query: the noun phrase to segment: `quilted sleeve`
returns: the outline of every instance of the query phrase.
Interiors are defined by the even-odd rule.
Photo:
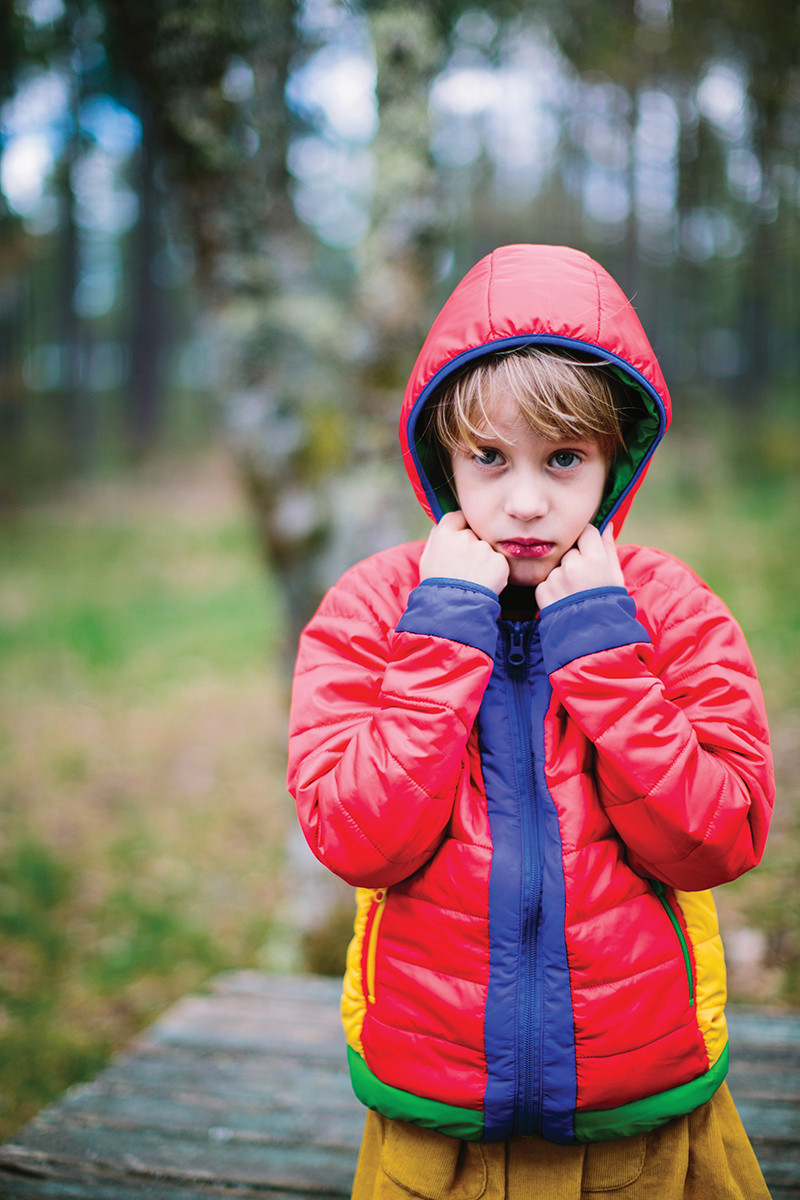
[[[637,605],[623,588],[599,589],[557,602],[542,611],[542,641],[555,696],[595,746],[595,771],[601,803],[627,849],[632,868],[683,890],[701,890],[729,881],[756,865],[763,854],[774,798],[774,780],[763,697],[743,634],[724,604],[684,565],[670,558],[665,564],[667,583],[656,574],[637,592]]]
[[[450,580],[427,580],[411,592],[405,612],[401,604],[384,618],[379,596],[369,593],[362,574],[330,591],[301,638],[291,703],[288,782],[306,839],[316,856],[340,877],[357,886],[387,886],[409,876],[432,856],[450,818],[467,739],[491,673],[496,646],[499,603],[494,593]]]

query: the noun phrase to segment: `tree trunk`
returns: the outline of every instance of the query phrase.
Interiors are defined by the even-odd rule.
[[[128,448],[137,457],[146,453],[154,444],[162,421],[164,405],[163,352],[167,340],[165,326],[167,315],[161,291],[154,282],[152,268],[159,242],[159,199],[154,180],[155,150],[149,112],[140,110],[143,133],[139,154],[138,188],[139,218],[136,226],[132,268],[132,297],[130,315],[130,339],[131,369],[126,391],[125,433]]]

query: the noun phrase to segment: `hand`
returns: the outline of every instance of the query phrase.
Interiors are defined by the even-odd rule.
[[[593,525],[587,525],[578,538],[576,545],[565,553],[560,563],[536,589],[536,598],[540,609],[558,600],[591,588],[607,586],[625,586],[614,540],[613,531],[609,523],[601,534]]]
[[[440,577],[457,579],[486,587],[499,595],[508,582],[509,566],[504,556],[497,552],[486,542],[479,539],[469,527],[461,511],[446,513],[431,531],[420,561],[420,579]]]

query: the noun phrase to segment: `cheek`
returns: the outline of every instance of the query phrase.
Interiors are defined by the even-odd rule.
[[[571,533],[580,533],[584,527],[592,522],[601,504],[604,489],[603,482],[601,478],[590,481],[592,485],[588,485],[572,498],[572,503],[569,507],[569,512],[565,511],[564,515],[572,528]]]
[[[481,511],[483,500],[482,490],[471,474],[468,467],[460,466],[454,466],[453,475],[453,487],[460,507],[469,523],[469,514],[478,515]]]
[[[490,498],[481,492],[465,496],[460,506],[469,527],[480,539],[491,542],[498,534],[498,513]]]
[[[610,476],[610,465],[603,460],[602,464],[598,464],[592,483],[588,490],[587,501],[587,506],[592,509],[591,516],[593,517],[599,508],[602,502]]]
[[[484,522],[484,506],[480,493],[476,493],[475,489],[467,488],[462,488],[458,495],[460,507],[470,527],[474,529],[481,526]]]
[[[451,461],[449,474],[450,484],[455,495],[460,505],[462,495],[465,489],[464,482],[464,473],[461,464],[457,461]]]

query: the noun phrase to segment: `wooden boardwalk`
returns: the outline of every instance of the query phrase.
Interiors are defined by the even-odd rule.
[[[91,1082],[74,1087],[0,1148],[0,1199],[5,1200],[141,1200],[146,1196],[172,1200],[201,1200],[208,1197],[331,1200],[349,1195],[364,1113],[350,1093],[338,1015],[339,981],[314,977],[235,972],[214,979],[207,994],[185,997]],[[731,1014],[732,1065],[729,1081],[775,1200],[800,1200],[800,1016],[735,1009]]]

